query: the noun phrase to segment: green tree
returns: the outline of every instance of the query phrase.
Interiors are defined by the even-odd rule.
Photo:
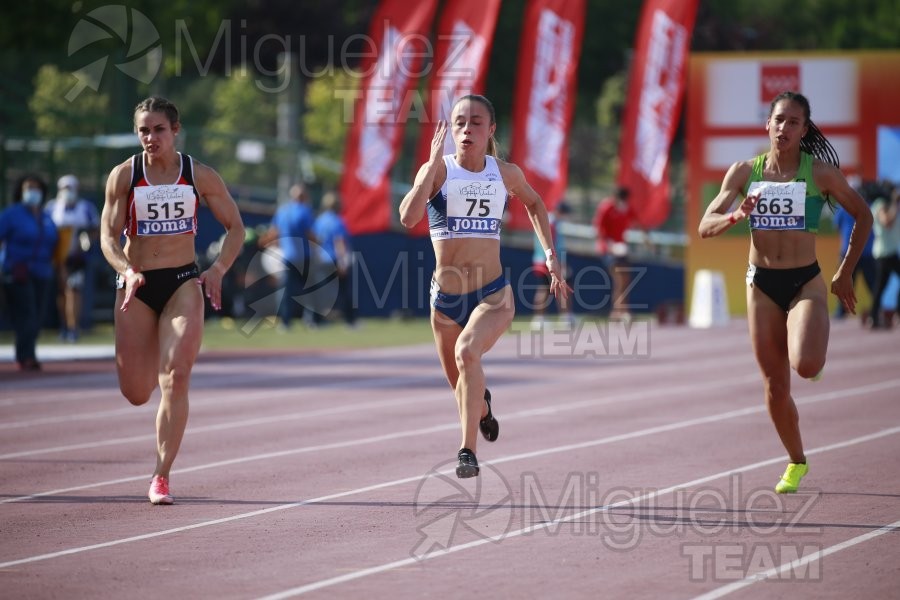
[[[70,102],[65,96],[73,86],[74,80],[71,74],[62,72],[55,65],[44,65],[38,71],[34,79],[34,92],[28,103],[35,125],[36,132],[40,137],[57,138],[75,136],[91,136],[102,132],[109,113],[109,97],[104,94],[80,94]]]
[[[228,183],[233,184],[274,186],[277,179],[278,161],[269,156],[276,128],[276,98],[273,94],[264,92],[259,87],[260,80],[246,68],[241,68],[229,78],[219,80],[214,87],[211,116],[205,127],[203,146],[203,156],[208,158]],[[249,164],[238,161],[236,157],[236,147],[239,140],[252,138],[271,143],[263,164]]]
[[[321,161],[314,167],[316,177],[329,185],[335,185],[338,177],[337,167],[343,159],[344,143],[347,132],[354,116],[355,101],[360,79],[342,71],[333,71],[330,73],[313,79],[307,84],[306,105],[306,113],[302,116],[303,128],[309,151],[328,161],[333,161],[333,166]]]

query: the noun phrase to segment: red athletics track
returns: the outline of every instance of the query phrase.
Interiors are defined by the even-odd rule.
[[[41,377],[0,371],[0,589],[4,598],[285,598],[305,595],[324,598],[494,597],[499,598],[714,598],[896,598],[900,587],[900,333],[868,333],[856,321],[833,323],[829,362],[822,382],[793,381],[811,469],[799,494],[779,497],[770,492],[787,462],[762,403],[761,382],[750,351],[745,322],[707,331],[649,326],[649,358],[522,358],[517,336],[506,336],[488,356],[487,371],[502,432],[496,444],[479,443],[482,477],[458,481],[452,473],[458,440],[456,409],[431,346],[290,355],[203,355],[194,372],[190,424],[172,479],[176,506],[152,507],[145,497],[153,461],[155,404],[132,408],[118,395],[112,361],[51,363]]]

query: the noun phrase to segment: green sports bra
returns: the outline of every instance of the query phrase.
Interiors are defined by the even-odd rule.
[[[825,201],[814,182],[812,169],[813,156],[805,152],[800,152],[800,164],[796,175],[790,182],[772,182],[763,180],[763,170],[767,154],[758,155],[754,160],[751,176],[744,188],[744,195],[759,191],[761,197],[748,219],[751,229],[764,230],[795,230],[817,233],[822,209]]]

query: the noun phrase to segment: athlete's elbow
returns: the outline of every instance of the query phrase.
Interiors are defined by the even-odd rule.
[[[401,211],[400,216],[400,221],[403,226],[407,228],[411,228],[415,226],[421,219],[421,214],[419,218],[415,218],[407,211]]]

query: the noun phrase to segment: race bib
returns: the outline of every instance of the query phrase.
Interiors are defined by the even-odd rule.
[[[189,233],[193,232],[196,206],[196,197],[192,186],[183,184],[168,185],[142,186],[134,188],[134,202],[138,235],[167,235]]]
[[[748,195],[753,195],[759,193],[760,197],[749,217],[750,229],[769,230],[806,230],[806,182],[788,182],[784,183],[770,182],[753,182],[748,188]]]
[[[447,182],[447,228],[450,233],[464,233],[499,234],[506,198],[505,190],[497,183],[455,179]]]

